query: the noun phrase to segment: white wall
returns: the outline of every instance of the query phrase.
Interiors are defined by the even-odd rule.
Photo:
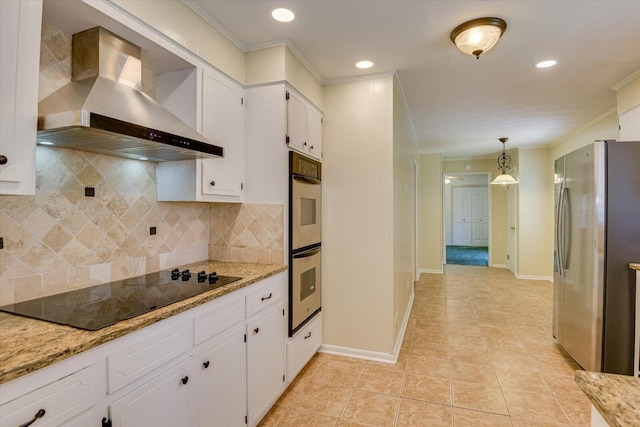
[[[417,153],[417,146],[414,140],[409,119],[397,87],[394,84],[393,99],[393,178],[394,182],[393,191],[393,266],[394,288],[393,309],[394,341],[397,341],[403,319],[407,314],[408,306],[413,289],[415,262],[415,246],[414,241],[416,234],[414,217],[415,210],[414,160]]]
[[[443,212],[442,167],[442,154],[424,154],[419,156],[418,211],[418,272],[434,273],[441,272],[444,258],[443,253],[443,223],[442,216]]]
[[[393,350],[393,208],[393,77],[386,77],[368,80],[324,86],[323,167],[323,344],[390,354]]]
[[[143,21],[147,23],[216,67],[227,75],[241,83],[245,82],[245,63],[244,52],[236,46],[217,30],[211,26],[182,2],[178,1],[134,0],[113,0],[116,4]]]
[[[518,247],[517,270],[519,278],[552,280],[553,270],[554,192],[553,171],[550,160],[550,149],[519,149],[518,181]]]

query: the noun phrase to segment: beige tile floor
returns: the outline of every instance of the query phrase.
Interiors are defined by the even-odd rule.
[[[455,426],[590,426],[590,403],[573,380],[576,365],[559,350],[551,335],[552,313],[552,283],[541,281],[516,280],[507,270],[478,267],[448,265],[444,275],[423,274],[415,286],[415,299],[398,362],[394,365],[317,353],[261,422],[259,426]]]

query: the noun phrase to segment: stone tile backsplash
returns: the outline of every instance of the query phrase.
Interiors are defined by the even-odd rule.
[[[4,240],[4,249],[0,250],[0,305],[12,303],[152,272],[207,259],[283,264],[284,260],[283,249],[284,205],[261,205],[156,202],[155,163],[145,162],[65,149],[38,146],[36,152],[36,196],[0,196],[0,235]],[[39,98],[43,99],[70,81],[71,36],[44,23],[42,33]],[[150,96],[155,97],[157,80],[154,74],[143,68],[142,89]],[[85,187],[95,187],[95,197],[85,197]],[[150,235],[150,227],[157,227],[157,235]]]
[[[284,228],[284,205],[270,204],[238,204],[222,203],[220,204],[212,204],[210,208],[210,223],[209,254],[212,259],[227,261],[237,261],[272,264],[284,264],[283,244]]]

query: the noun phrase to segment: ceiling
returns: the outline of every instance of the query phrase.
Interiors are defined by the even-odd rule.
[[[616,108],[616,95],[612,87],[640,70],[640,1],[630,0],[585,1],[567,0],[543,1],[363,0],[183,0],[245,51],[286,43],[294,50],[324,84],[370,74],[396,72],[409,108],[419,148],[422,153],[442,153],[447,158],[489,157],[502,149],[498,137],[510,137],[507,148],[548,146],[561,137]],[[496,46],[477,60],[458,51],[449,38],[451,30],[465,21],[485,16],[496,16],[505,20],[509,26]],[[297,14],[292,23],[277,23],[269,14],[274,7],[288,7]],[[534,64],[549,57],[558,60],[558,66],[538,70]],[[353,64],[360,59],[371,59],[375,64],[373,68],[365,71],[356,69]]]

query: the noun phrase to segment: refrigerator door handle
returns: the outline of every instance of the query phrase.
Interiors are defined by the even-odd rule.
[[[562,182],[560,186],[558,199],[558,203],[556,213],[556,239],[557,255],[556,253],[557,259],[558,271],[562,278],[564,275],[564,270],[563,272],[564,264],[562,254],[563,253],[562,242],[564,233],[563,232],[563,224],[562,220],[564,187],[564,182]]]
[[[561,224],[562,236],[561,234],[562,246],[561,255],[562,259],[561,270],[564,277],[566,277],[566,272],[569,266],[568,259],[571,249],[570,245],[571,243],[571,224],[569,223],[567,227],[564,227],[568,219],[570,222],[569,202],[568,203],[569,195],[569,188],[563,186],[561,201],[562,201],[561,208]]]

